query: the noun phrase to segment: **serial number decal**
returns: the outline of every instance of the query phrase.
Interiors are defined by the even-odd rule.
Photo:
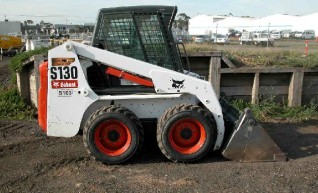
[[[67,89],[61,89],[57,90],[58,92],[58,97],[71,97],[73,94],[74,93],[73,90]]]
[[[75,61],[75,58],[52,58],[52,66],[68,66]]]
[[[52,89],[67,88],[78,88],[78,80],[52,80],[51,83]]]
[[[50,68],[51,79],[55,80],[56,79],[77,79],[78,77],[78,71],[76,66],[71,66],[73,67],[67,66],[61,67],[63,66],[55,67],[54,66]]]

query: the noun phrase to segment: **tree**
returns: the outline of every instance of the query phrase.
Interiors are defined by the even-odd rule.
[[[28,20],[26,21],[28,25],[31,25],[35,23],[31,20]]]
[[[24,22],[25,27],[27,25],[31,25],[35,23],[31,20],[27,20],[25,21]]]
[[[177,19],[174,21],[173,25],[175,28],[179,28],[180,30],[184,30],[188,31],[189,19],[191,19],[191,17],[190,17],[184,13],[181,13],[177,15]]]

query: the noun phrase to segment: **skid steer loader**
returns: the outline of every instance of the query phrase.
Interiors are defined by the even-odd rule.
[[[48,61],[40,65],[40,80],[38,112],[38,119],[40,127],[50,136],[71,137],[83,129],[83,141],[87,150],[95,159],[108,164],[116,164],[128,161],[137,155],[142,146],[144,137],[144,130],[151,129],[144,126],[144,121],[151,121],[157,124],[156,132],[158,145],[163,154],[169,159],[176,162],[190,162],[200,159],[212,150],[222,150],[222,154],[228,159],[247,162],[256,161],[276,161],[285,159],[285,156],[269,136],[258,123],[248,109],[241,114],[223,99],[217,97],[210,82],[200,79],[198,75],[186,71],[181,57],[179,48],[174,42],[171,30],[172,23],[177,11],[177,7],[167,6],[141,6],[100,9],[94,33],[92,45],[86,45],[71,41],[50,50],[48,54]]]

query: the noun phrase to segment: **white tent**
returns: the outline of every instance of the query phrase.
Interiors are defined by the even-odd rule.
[[[214,23],[212,28],[214,29],[214,33],[221,34],[226,34],[230,32],[228,31],[235,30],[241,31],[245,30],[248,30],[252,25],[255,19],[253,18],[246,18],[234,17],[230,17],[225,19]]]
[[[300,17],[294,24],[292,29],[295,31],[313,30],[315,31],[317,37],[318,35],[318,22],[317,24],[318,18],[318,13],[314,13],[312,14]]]
[[[217,20],[221,20],[227,18],[223,16],[217,16],[203,15],[199,15],[189,20],[189,34],[192,35],[211,35],[209,34],[215,33],[215,27],[214,22]]]
[[[226,19],[215,22],[213,22],[212,16],[200,15],[192,19],[190,19],[189,32],[190,35],[207,35],[212,33],[227,34],[231,30],[236,30],[241,31],[245,30],[247,31],[278,30],[278,31],[285,30],[303,31],[306,30],[315,30],[316,35],[318,36],[318,23],[316,22],[318,19],[318,13],[314,13],[309,15],[303,16],[296,16],[281,14],[277,14],[257,19],[253,18],[228,17]]]
[[[292,29],[293,25],[294,25],[295,21],[297,21],[299,17],[298,16],[284,15],[280,14],[277,14],[273,15],[261,18],[254,21],[253,25],[254,27],[252,31],[256,31],[268,30],[270,31],[275,30],[282,31],[280,30]]]

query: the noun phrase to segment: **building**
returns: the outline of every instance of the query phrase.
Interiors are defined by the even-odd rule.
[[[59,34],[79,33],[86,32],[93,32],[95,24],[91,23],[85,23],[83,24],[53,24],[54,33]]]
[[[41,31],[41,26],[39,24],[33,25],[35,24],[30,24],[24,23],[21,27],[22,34],[25,35],[35,35],[33,34],[38,35]]]
[[[5,35],[16,34],[14,35],[21,34],[22,30],[21,32],[21,23],[18,21],[10,21],[6,20],[4,21],[0,21],[0,34]]]
[[[216,29],[214,23],[221,21],[227,18],[227,16],[217,16],[203,15],[199,15],[194,17],[189,20],[189,34],[192,35],[211,35],[215,30]]]

